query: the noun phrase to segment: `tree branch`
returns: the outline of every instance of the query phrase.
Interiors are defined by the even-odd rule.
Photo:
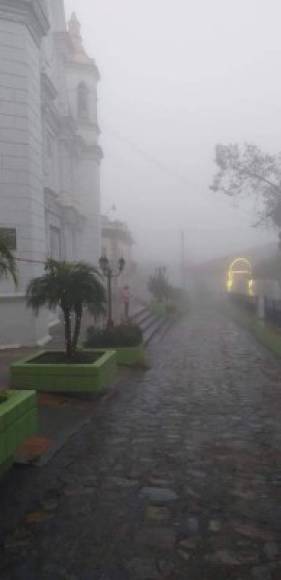
[[[258,175],[260,174],[250,173],[252,172],[245,170],[247,169],[241,169],[241,173],[243,173],[247,175],[252,178],[254,178],[265,183],[276,190],[280,195],[281,193],[281,188],[279,185],[279,187],[275,184],[262,176]]]

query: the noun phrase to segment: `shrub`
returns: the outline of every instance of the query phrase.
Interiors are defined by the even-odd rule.
[[[3,403],[5,403],[8,399],[7,395],[3,392],[4,393],[0,393],[0,404]]]
[[[166,311],[167,315],[173,316],[179,313],[179,309],[177,305],[174,303],[168,303],[166,306]]]
[[[155,316],[159,318],[163,318],[166,316],[167,312],[166,308],[166,304],[162,302],[155,302],[155,301],[151,303],[150,307],[151,313]]]
[[[89,327],[87,330],[87,339],[85,343],[85,348],[111,348],[134,347],[139,346],[143,341],[142,331],[138,325],[132,324],[122,324],[111,328],[101,329],[97,329],[93,327]]]

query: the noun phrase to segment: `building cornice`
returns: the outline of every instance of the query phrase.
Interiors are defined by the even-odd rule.
[[[111,222],[108,224],[104,224],[102,227],[102,237],[105,239],[117,241],[125,243],[127,246],[131,247],[135,244],[131,233],[128,228],[121,223],[115,222]]]
[[[0,20],[4,20],[24,24],[28,28],[36,43],[39,46],[43,37],[47,34],[50,27],[45,4],[45,0],[0,0]]]
[[[83,74],[88,73],[95,76],[97,81],[100,81],[101,77],[99,70],[96,64],[94,59],[89,59],[89,60],[84,62],[84,61],[75,60],[69,57],[65,60],[65,64],[68,69],[83,71]]]
[[[91,145],[86,143],[82,140],[80,142],[80,154],[82,159],[90,159],[96,161],[99,165],[104,157],[102,148],[99,145],[95,144]]]
[[[98,137],[101,133],[101,130],[97,122],[94,122],[88,119],[80,119],[80,117],[77,121],[77,127],[82,130],[84,129],[89,130],[93,130],[97,135]]]

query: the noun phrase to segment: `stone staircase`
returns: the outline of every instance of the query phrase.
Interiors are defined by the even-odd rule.
[[[144,344],[148,345],[156,336],[161,337],[166,333],[171,323],[170,321],[157,317],[145,306],[139,306],[131,317],[132,321],[140,326],[142,330],[144,339]],[[48,344],[48,349],[52,348],[55,349],[61,349],[64,345],[64,330],[62,320],[60,323],[50,329],[51,340]],[[83,323],[81,333],[82,342],[86,336],[87,327],[94,324],[94,322],[91,316],[84,316]]]
[[[157,336],[161,337],[166,332],[170,322],[168,323],[166,319],[164,319],[157,317],[145,306],[142,306],[132,317],[132,321],[140,326],[142,330],[144,339],[144,344],[147,345]]]

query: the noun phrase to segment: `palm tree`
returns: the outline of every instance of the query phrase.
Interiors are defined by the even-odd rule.
[[[0,278],[6,277],[6,278],[10,275],[13,279],[16,286],[17,284],[17,269],[16,262],[14,256],[9,247],[6,237],[2,234],[0,234]]]
[[[63,261],[61,262],[51,259],[46,262],[45,269],[45,274],[31,281],[27,289],[27,304],[37,314],[42,307],[46,306],[53,309],[60,307],[63,313],[65,334],[65,345],[67,358],[73,359],[77,351],[78,342],[81,330],[81,325],[84,308],[103,311],[106,300],[105,290],[98,270],[87,263],[81,262],[71,262]],[[72,330],[73,322],[74,317],[74,327]]]

